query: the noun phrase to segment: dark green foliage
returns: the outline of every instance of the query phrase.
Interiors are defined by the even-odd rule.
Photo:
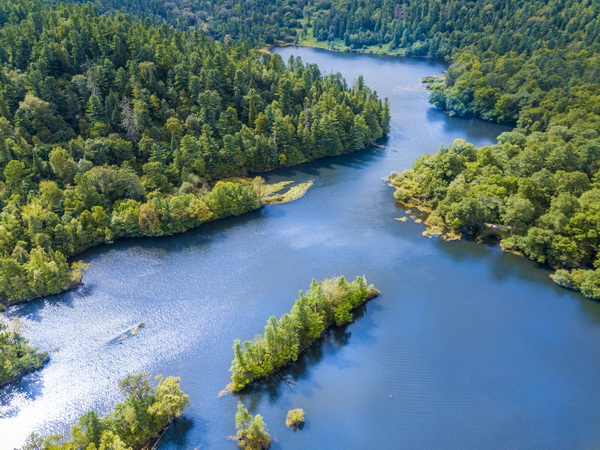
[[[392,177],[397,200],[404,203],[419,203],[433,210],[427,223],[430,228],[477,234],[497,233],[506,249],[521,252],[536,261],[562,269],[553,278],[561,285],[580,290],[588,297],[600,299],[600,280],[597,269],[600,223],[598,194],[600,187],[600,43],[598,22],[600,3],[592,1],[556,1],[545,2],[502,2],[491,4],[475,1],[457,15],[436,23],[436,35],[428,31],[422,41],[427,43],[430,53],[451,57],[452,64],[443,81],[432,84],[431,102],[455,115],[477,117],[518,126],[513,132],[503,134],[496,146],[476,149],[463,142],[437,153],[420,158],[410,170]],[[457,7],[452,1],[445,9]],[[440,32],[444,39],[436,39]]]
[[[266,376],[298,358],[299,354],[322,336],[329,327],[345,325],[353,320],[353,310],[368,300],[377,296],[379,292],[362,277],[358,277],[351,284],[343,277],[317,282],[314,278],[306,295],[301,292],[290,313],[283,316],[278,320],[274,317],[269,318],[264,330],[264,336],[257,335],[254,340],[242,343],[237,339],[234,344],[234,358],[231,369],[232,375],[231,390],[238,391],[256,379]]]
[[[157,385],[152,388],[148,374],[129,375],[120,382],[120,388],[127,397],[122,403],[117,403],[112,413],[102,418],[93,410],[79,417],[78,424],[71,427],[71,440],[60,444],[55,443],[63,438],[59,434],[48,438],[31,436],[23,449],[71,450],[80,449],[103,449],[128,450],[145,448],[162,433],[175,418],[179,417],[189,404],[189,399],[179,387],[180,377],[156,377]]]
[[[141,23],[124,14],[100,16],[92,6],[57,3],[54,8],[35,0],[9,0],[0,2],[0,302],[11,302],[59,292],[80,283],[81,266],[69,267],[66,258],[93,246],[123,237],[167,235],[184,231],[208,221],[243,213],[260,207],[259,198],[251,187],[236,183],[217,183],[219,179],[291,165],[360,148],[384,135],[390,113],[376,94],[365,87],[350,89],[340,75],[323,75],[315,65],[303,65],[299,59],[290,60],[287,68],[279,56],[257,53],[244,44],[223,44],[212,41],[200,33]]]
[[[408,54],[450,58],[452,63],[444,80],[431,84],[431,102],[456,116],[475,117],[518,126],[513,135],[494,148],[476,150],[464,144],[418,162],[411,172],[396,180],[398,201],[419,201],[435,209],[428,222],[438,227],[473,233],[488,233],[486,222],[501,227],[504,247],[522,251],[531,258],[560,268],[582,270],[559,278],[564,286],[581,287],[588,297],[597,295],[595,264],[600,245],[593,202],[598,187],[600,78],[599,2],[592,0],[509,1],[449,0],[443,3],[414,0],[257,1],[216,1],[130,2],[125,6],[113,0],[95,0],[101,11],[123,10],[146,16],[149,9],[156,23],[165,21],[178,27],[203,29],[211,36],[229,43],[230,37],[247,39],[254,44],[271,44],[278,40],[293,42],[310,35],[320,43],[357,50],[377,47],[384,52],[402,48]],[[93,72],[75,74],[71,93],[54,80],[57,73],[74,69],[59,47],[40,53],[49,60],[32,71],[30,93],[24,80],[7,71],[3,77],[10,85],[1,104],[7,120],[0,129],[11,131],[12,123],[21,136],[34,136],[48,143],[72,140],[77,133],[88,141],[68,158],[60,151],[49,160],[56,180],[66,183],[92,164],[121,164],[127,160],[128,148],[113,144],[115,130],[134,143],[131,153],[138,163],[149,161],[142,172],[145,189],[166,194],[190,175],[213,179],[249,170],[262,170],[360,147],[389,128],[389,112],[385,106],[377,112],[367,105],[351,117],[345,102],[327,103],[329,110],[312,108],[309,117],[299,108],[304,100],[294,93],[295,78],[270,76],[269,98],[264,99],[264,84],[248,85],[248,70],[240,66],[229,70],[205,69],[204,76],[190,77],[187,91],[192,101],[196,96],[203,107],[194,112],[193,101],[185,103],[191,115],[171,114],[173,95],[185,90],[186,69],[194,63],[172,64],[162,91],[160,66],[139,67],[142,91],[122,93],[128,85],[126,73],[110,74],[127,60],[103,55],[101,45]],[[34,168],[44,169],[46,151],[18,151],[19,140],[13,138],[0,151],[5,171],[4,199],[21,199],[37,181],[36,174],[14,152],[26,154]],[[25,69],[33,47],[14,38],[2,52],[15,68]],[[156,144],[157,133],[141,134],[141,127],[149,127],[161,113],[162,144]],[[311,71],[292,61],[289,69],[312,82]],[[113,45],[127,53],[126,39],[117,39]],[[364,92],[364,83],[360,79],[353,93]],[[183,137],[186,133],[198,138],[198,144]],[[104,151],[106,145],[121,149],[115,152]],[[270,62],[279,70],[283,65],[276,59]],[[91,192],[87,204],[96,204]],[[304,125],[311,120],[310,134]],[[19,20],[27,15],[20,10]],[[135,231],[132,224],[123,227]]]
[[[598,3],[593,0],[576,1],[572,0],[527,1],[523,0],[448,0],[443,2],[415,0],[303,0],[260,0],[249,2],[242,0],[174,0],[170,2],[155,0],[122,2],[118,0],[92,0],[101,11],[127,11],[143,18],[152,17],[156,23],[165,22],[183,29],[191,27],[201,29],[214,38],[227,41],[231,38],[246,40],[254,45],[298,42],[310,32],[318,42],[342,44],[347,48],[355,50],[384,45],[391,49],[402,48],[412,55],[446,57],[469,46],[481,52],[492,52],[499,55],[515,52],[519,54],[548,49],[560,49],[579,42],[589,48],[592,44],[596,45],[600,28],[598,24]]]
[[[246,40],[254,45],[263,43],[272,44],[277,41],[294,42],[298,38],[306,5],[313,1],[279,0],[259,0],[250,2],[243,0],[176,0],[169,2],[162,0],[129,0],[125,2],[118,0],[93,0],[91,1],[101,12],[111,12],[118,11],[130,13],[156,23],[167,23],[181,29],[196,28],[204,31],[209,37],[228,42],[232,38]],[[72,2],[85,3],[89,0],[66,0]],[[50,3],[57,3],[62,0],[45,0]]]
[[[2,316],[0,316],[0,386],[16,380],[26,373],[41,367],[48,357],[46,353],[38,353],[36,348],[29,346],[27,341],[20,333],[20,326],[19,322],[15,321],[11,324],[7,324]]]
[[[443,2],[414,0],[334,0],[331,8],[324,7],[323,2],[310,2],[316,6],[305,10],[313,10],[312,19],[315,37],[321,41],[343,40],[346,46],[356,49],[371,45],[388,44],[392,48],[400,47],[415,55],[431,54],[437,57],[448,56],[457,50],[472,46],[483,52],[490,51],[499,54],[505,54],[511,51],[519,53],[540,49],[563,48],[574,42],[581,42],[587,45],[595,43],[600,29],[597,22],[599,4],[593,0],[551,0],[547,1],[503,0],[492,2],[485,0],[448,0]]]

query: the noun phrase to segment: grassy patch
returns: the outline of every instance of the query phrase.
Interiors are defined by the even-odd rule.
[[[289,188],[286,192],[282,193],[275,194],[262,197],[266,204],[278,204],[287,203],[298,199],[304,196],[310,187],[313,185],[314,181],[312,180],[307,182],[296,185]],[[282,182],[289,184],[292,182]]]
[[[310,187],[314,184],[314,180],[295,185],[284,191],[289,186],[296,182],[292,180],[282,181],[274,183],[266,183],[262,177],[249,178],[239,177],[231,177],[220,181],[227,182],[238,183],[248,185],[252,185],[259,196],[263,204],[281,204],[290,202],[298,199],[304,196]]]
[[[265,199],[276,194],[285,189],[289,185],[294,183],[294,181],[282,181],[277,183],[265,184],[262,193],[262,198]]]

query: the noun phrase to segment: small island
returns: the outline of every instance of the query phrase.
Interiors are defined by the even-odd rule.
[[[47,352],[39,353],[35,347],[29,346],[27,339],[20,334],[21,321],[13,320],[11,324],[8,323],[0,316],[0,386],[2,386],[16,381],[22,376],[39,368],[47,361],[48,357]]]
[[[332,326],[341,326],[354,320],[353,312],[357,307],[378,295],[379,291],[367,283],[365,277],[358,277],[352,282],[348,282],[344,276],[319,282],[313,278],[309,291],[300,294],[293,307],[290,314],[285,314],[278,320],[272,316],[265,327],[264,337],[259,335],[252,341],[247,341],[242,344],[239,339],[234,342],[234,359],[230,370],[232,374],[231,381],[226,390],[237,392],[256,380],[267,376],[298,358],[299,354],[320,338]]]
[[[305,422],[304,410],[300,408],[296,408],[298,409],[289,410],[286,419],[286,426],[293,429],[293,430],[297,430],[298,428],[302,428]]]
[[[271,438],[266,428],[266,425],[261,415],[251,415],[241,402],[238,406],[235,418],[236,422],[237,434],[229,438],[237,441],[240,448],[250,450],[265,450],[270,448],[271,444]]]

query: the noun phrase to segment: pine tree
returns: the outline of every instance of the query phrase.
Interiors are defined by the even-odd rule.
[[[104,119],[104,109],[98,96],[94,94],[92,94],[89,99],[87,103],[86,112],[86,116],[87,120],[91,123],[102,122]]]

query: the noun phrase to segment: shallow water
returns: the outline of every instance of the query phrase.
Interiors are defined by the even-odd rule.
[[[143,371],[181,376],[183,390],[191,396],[191,406],[168,432],[159,448],[236,448],[226,437],[233,434],[236,403],[242,400],[253,413],[263,414],[277,448],[294,449],[319,448],[592,448],[600,443],[600,305],[551,283],[547,271],[526,260],[485,245],[422,238],[423,224],[394,221],[405,213],[393,203],[392,191],[381,178],[410,166],[417,157],[461,137],[480,145],[490,144],[506,128],[480,121],[452,118],[431,107],[418,78],[442,73],[445,65],[430,60],[333,53],[315,49],[288,47],[276,50],[286,61],[292,53],[320,66],[324,72],[341,71],[350,82],[362,73],[368,85],[390,100],[393,120],[391,133],[385,144],[394,150],[371,149],[267,174],[268,182],[289,179],[316,182],[304,198],[290,204],[275,206],[168,238],[124,240],[86,252],[82,259],[93,264],[85,276],[86,286],[75,291],[12,307],[8,313],[26,319],[25,333],[42,349],[53,349],[50,363],[17,385],[0,390],[0,449],[18,446],[30,432],[65,432],[80,414],[93,407],[105,414],[120,397],[116,382],[128,373]],[[364,274],[383,293],[365,306],[356,322],[330,334],[288,370],[258,388],[218,399],[217,393],[228,383],[233,339],[250,339],[261,330],[269,316],[289,312],[299,290],[307,288],[311,279],[342,274],[351,277]],[[303,430],[294,432],[284,426],[287,409],[304,408],[307,421]],[[119,344],[113,340],[142,321],[146,326]]]

